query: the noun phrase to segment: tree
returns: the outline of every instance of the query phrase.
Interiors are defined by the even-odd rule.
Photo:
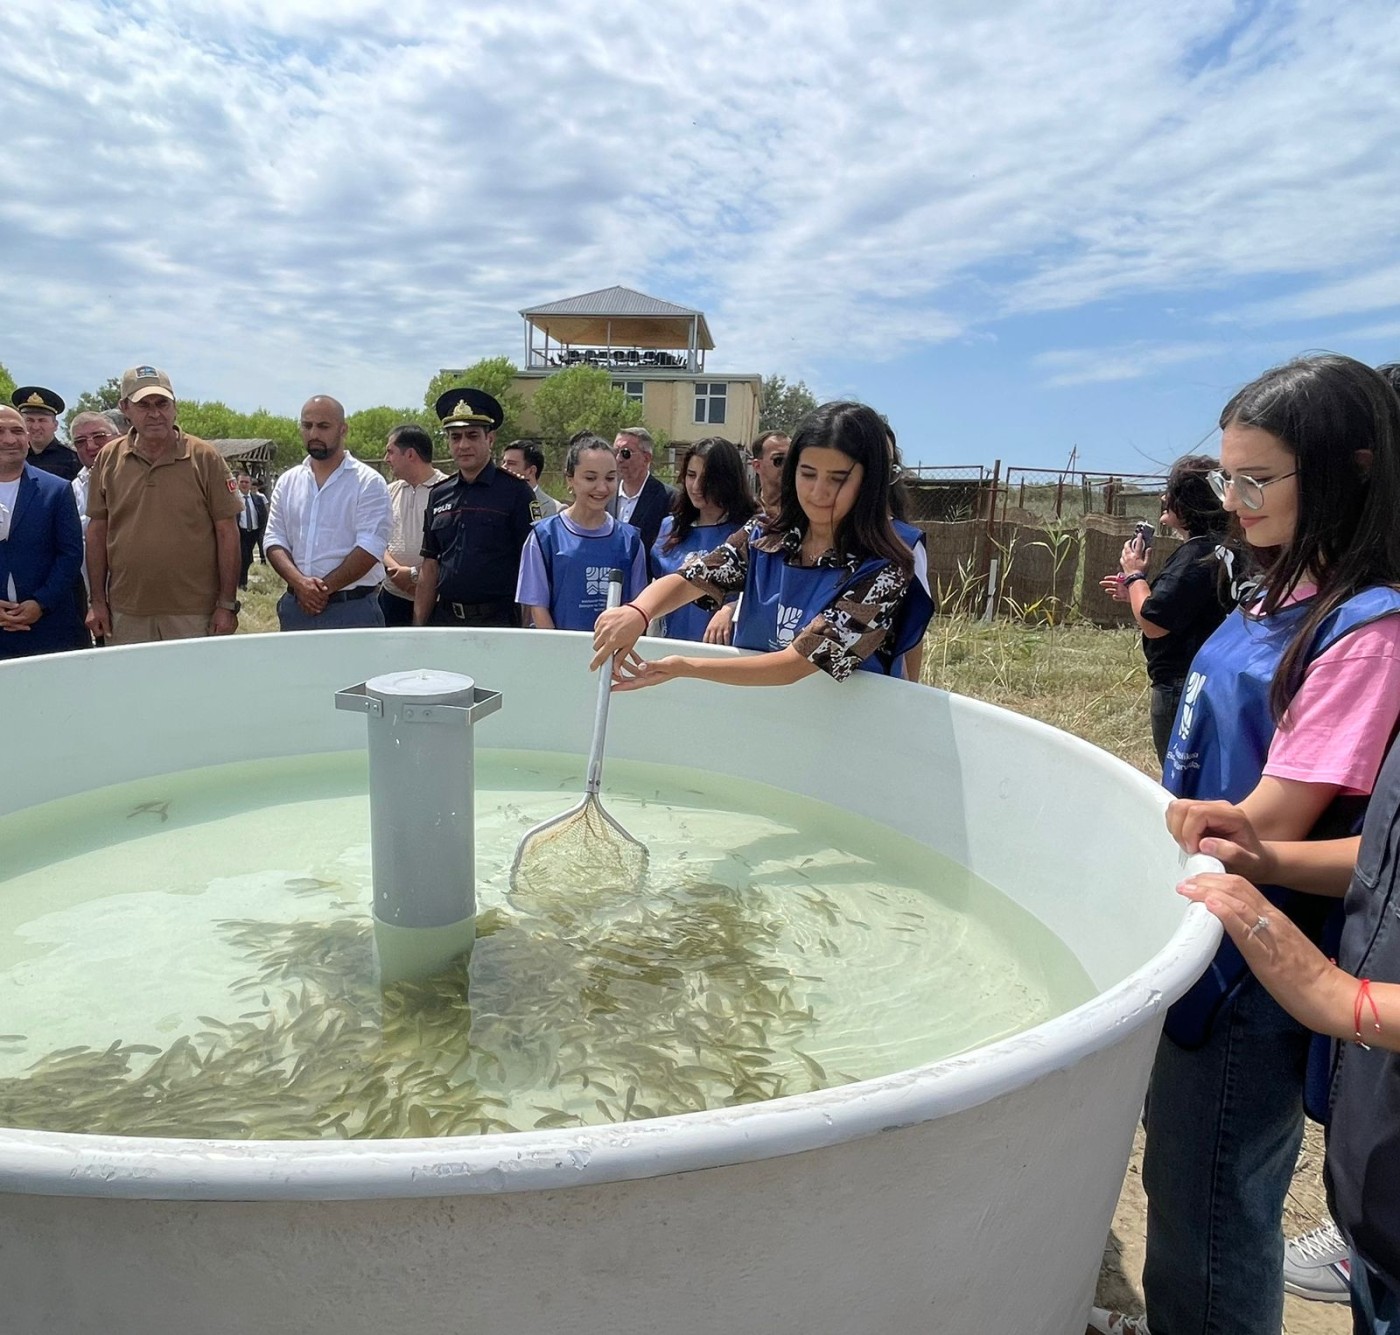
[[[279,416],[261,408],[252,413],[242,413],[219,401],[180,400],[176,417],[181,428],[191,434],[207,440],[232,439],[270,439],[276,444],[275,468],[282,469],[290,466],[301,458],[304,452],[296,421],[289,417]]]
[[[403,423],[415,423],[427,429],[431,435],[437,425],[434,416],[421,410],[376,406],[350,414],[347,419],[347,449],[357,457],[376,460],[383,458],[388,432]]]
[[[3,364],[0,364],[0,402],[6,405],[10,404],[13,393],[17,387],[13,378]]]
[[[495,397],[501,404],[504,414],[503,422],[497,433],[498,442],[507,442],[523,435],[522,418],[524,407],[523,398],[513,385],[519,370],[508,357],[499,356],[481,360],[462,371],[442,370],[430,380],[425,396],[425,406],[434,428],[438,425],[435,408],[438,398],[451,389],[468,387],[481,390]]]
[[[557,452],[575,432],[587,429],[610,441],[621,428],[642,424],[642,405],[628,397],[622,389],[614,384],[610,371],[586,366],[576,366],[555,372],[544,379],[531,400],[530,407],[538,423],[541,435]]]
[[[75,404],[69,407],[64,417],[65,427],[69,427],[76,416],[84,412],[102,412],[118,408],[121,400],[120,379],[114,376],[95,390],[85,391],[81,394]]]
[[[802,380],[790,385],[782,375],[763,377],[761,384],[761,410],[759,424],[760,431],[778,430],[790,435],[800,420],[818,406],[818,401]]]

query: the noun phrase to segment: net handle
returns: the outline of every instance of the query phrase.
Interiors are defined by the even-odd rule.
[[[600,790],[605,736],[611,697],[612,664],[610,660],[598,669],[599,681],[593,733],[588,762],[586,793],[596,796]],[[624,574],[620,569],[612,569],[609,573],[609,582],[606,605],[609,611],[621,605]]]

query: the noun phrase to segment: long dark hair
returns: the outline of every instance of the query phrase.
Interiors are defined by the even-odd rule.
[[[1221,412],[1221,429],[1236,425],[1254,427],[1275,436],[1296,459],[1297,521],[1290,543],[1264,553],[1262,615],[1274,613],[1304,578],[1316,578],[1318,592],[1279,664],[1271,686],[1270,705],[1275,722],[1281,722],[1302,681],[1315,636],[1323,619],[1342,603],[1369,586],[1400,584],[1400,399],[1382,374],[1346,356],[1323,354],[1301,358],[1272,369],[1238,392]],[[1359,451],[1370,451],[1369,462],[1356,457]]]
[[[889,501],[892,472],[892,452],[885,422],[872,408],[855,402],[841,401],[822,405],[801,419],[793,435],[782,474],[779,512],[766,526],[767,534],[781,534],[796,529],[805,535],[810,525],[797,497],[796,482],[798,464],[806,448],[834,448],[862,466],[863,472],[855,504],[833,533],[835,549],[840,556],[879,556],[891,561],[907,573],[913,569],[912,554],[892,528]]]
[[[1186,455],[1176,460],[1171,467],[1162,498],[1163,509],[1171,511],[1177,518],[1188,537],[1208,535],[1223,535],[1229,524],[1230,516],[1208,482],[1208,474],[1219,467],[1219,460],[1207,455]]]
[[[679,485],[670,512],[674,523],[662,547],[663,551],[671,552],[687,538],[699,520],[699,510],[691,501],[684,482],[691,460],[701,460],[704,465],[702,484],[705,498],[721,509],[723,518],[737,530],[751,518],[757,508],[745,475],[743,456],[738,446],[725,438],[716,436],[705,438],[688,446],[682,454],[676,474]]]

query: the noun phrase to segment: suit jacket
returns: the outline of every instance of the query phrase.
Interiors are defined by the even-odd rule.
[[[650,553],[665,515],[669,513],[676,492],[653,475],[649,474],[638,498],[629,523],[640,532],[650,570]],[[615,497],[609,505],[609,512],[617,517],[619,497]]]
[[[13,578],[18,602],[34,599],[44,613],[28,632],[0,632],[0,659],[85,647],[90,642],[79,618],[75,590],[83,560],[83,532],[70,482],[26,463],[20,481],[7,540],[0,543],[0,597],[8,597],[9,581]]]

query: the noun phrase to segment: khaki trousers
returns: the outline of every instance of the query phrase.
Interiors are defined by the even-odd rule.
[[[207,636],[211,614],[182,615],[139,616],[111,609],[112,633],[106,640],[106,646],[119,646]]]

